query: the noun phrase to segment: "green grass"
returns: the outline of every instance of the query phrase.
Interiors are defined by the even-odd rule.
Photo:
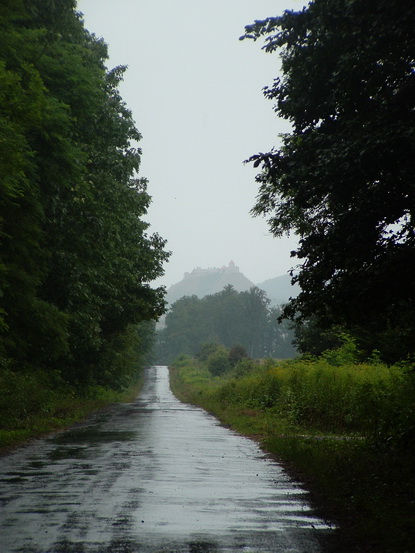
[[[98,386],[90,387],[81,395],[76,395],[73,389],[64,384],[57,379],[41,373],[18,374],[4,371],[0,376],[0,454],[6,453],[12,448],[40,436],[69,427],[75,423],[81,421],[91,413],[102,409],[111,404],[132,401],[137,395],[142,384],[142,378],[128,388],[122,391],[109,390]]]
[[[182,357],[170,367],[173,392],[182,400],[199,405],[215,415],[226,425],[259,441],[263,448],[281,461],[290,473],[304,483],[310,491],[313,504],[319,515],[339,525],[331,543],[325,545],[335,553],[413,553],[415,541],[415,446],[414,442],[415,414],[414,374],[401,367],[389,367],[379,364],[354,364],[350,360],[342,365],[333,365],[333,358],[279,363],[269,361],[253,366],[249,373],[238,377],[212,377],[206,369],[191,358]]]

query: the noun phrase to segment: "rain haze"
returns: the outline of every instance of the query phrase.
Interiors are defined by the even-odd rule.
[[[156,232],[168,241],[167,248],[173,253],[165,268],[165,275],[156,283],[168,287],[182,279],[183,273],[197,267],[222,267],[232,260],[249,279],[257,283],[286,273],[296,263],[289,255],[297,243],[294,237],[276,239],[270,235],[266,220],[249,215],[257,194],[256,169],[242,162],[250,156],[261,151],[268,151],[279,143],[279,134],[289,131],[288,123],[278,118],[274,112],[272,103],[263,97],[262,88],[277,78],[280,64],[278,54],[266,54],[261,48],[262,42],[239,41],[245,26],[255,20],[278,15],[287,9],[301,10],[304,4],[303,0],[178,0],[174,2],[166,0],[80,0],[77,9],[83,13],[86,29],[104,38],[109,46],[109,68],[119,65],[129,66],[121,88],[122,97],[133,114],[137,127],[143,137],[140,146],[143,151],[140,176],[148,179],[152,202],[146,219],[151,225],[150,232]]]

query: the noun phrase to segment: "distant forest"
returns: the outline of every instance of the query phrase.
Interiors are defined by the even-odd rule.
[[[294,332],[289,322],[278,323],[278,318],[281,313],[280,308],[270,307],[270,301],[264,291],[256,287],[238,293],[230,284],[220,292],[200,298],[196,296],[185,296],[174,302],[165,319],[165,327],[157,332],[156,357],[159,363],[170,363],[180,354],[196,355],[205,344],[221,345],[229,349],[235,346],[241,346],[250,358],[289,358],[297,355],[293,344]]]

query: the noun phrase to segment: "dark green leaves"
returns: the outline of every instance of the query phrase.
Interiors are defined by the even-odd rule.
[[[415,170],[415,34],[415,8],[402,1],[332,0],[316,0],[301,12],[286,12],[280,16],[246,27],[246,38],[266,37],[264,48],[270,53],[278,49],[281,55],[283,76],[265,89],[264,94],[275,103],[276,113],[292,122],[293,131],[283,137],[283,146],[278,150],[252,157],[251,161],[263,171],[256,177],[260,187],[254,213],[270,217],[270,227],[276,236],[293,231],[301,238],[295,255],[304,261],[295,279],[304,290],[285,312],[305,318],[315,316],[327,324],[342,324],[351,328],[362,327],[378,336],[391,327],[401,326],[402,310],[415,315],[415,275],[414,240],[415,192],[413,181]],[[402,346],[402,355],[414,348],[406,342]]]
[[[107,46],[84,29],[73,0],[32,0],[26,2],[7,0],[0,16],[0,172],[2,176],[0,214],[2,253],[0,280],[3,323],[3,354],[10,362],[55,369],[57,362],[64,377],[77,383],[100,382],[117,385],[117,373],[124,382],[129,367],[117,361],[139,340],[135,325],[157,318],[164,310],[164,289],[152,289],[149,283],[163,273],[162,265],[169,255],[164,250],[165,242],[157,235],[148,235],[148,225],[143,220],[150,201],[145,180],[137,178],[141,153],[135,144],[141,137],[118,89],[125,67],[106,70]]]

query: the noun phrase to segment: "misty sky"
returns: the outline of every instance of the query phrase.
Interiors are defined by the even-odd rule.
[[[254,178],[257,170],[242,162],[250,156],[278,145],[278,134],[289,130],[288,122],[278,119],[272,109],[272,103],[262,96],[262,87],[269,85],[278,74],[279,60],[277,55],[264,53],[259,42],[239,41],[245,26],[255,20],[281,14],[285,9],[300,10],[306,2],[299,0],[78,0],[78,8],[84,15],[86,29],[105,39],[109,46],[109,68],[118,65],[129,66],[120,92],[132,113],[143,138],[140,144],[143,152],[140,175],[149,179],[149,192],[153,199],[146,220],[152,225],[150,229],[168,240],[167,248],[173,252],[169,262],[165,266],[165,276],[156,283],[169,286],[181,280],[185,271],[190,271],[195,267],[221,267],[233,260],[243,273],[255,283],[286,273],[295,262],[289,255],[296,243],[295,238],[276,239],[269,234],[266,220],[248,214],[255,202],[257,187]]]

